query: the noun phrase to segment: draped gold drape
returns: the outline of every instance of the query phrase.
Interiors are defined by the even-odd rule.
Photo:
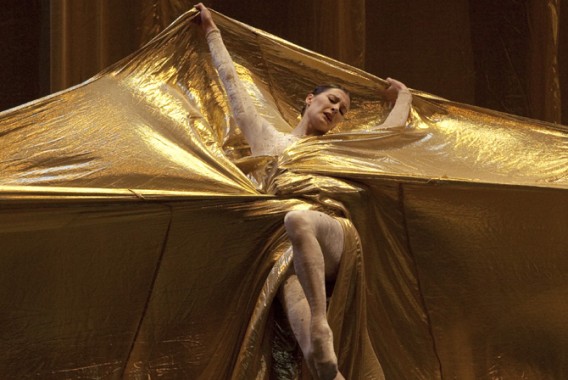
[[[568,92],[568,65],[563,64],[562,46],[568,35],[566,3],[559,0],[509,0],[498,2],[487,0],[458,0],[450,2],[418,2],[411,4],[389,0],[368,1],[364,0],[335,1],[317,0],[303,1],[209,0],[205,4],[240,21],[267,31],[299,45],[363,69],[381,77],[391,76],[405,81],[409,86],[453,100],[552,122],[568,124],[568,102],[563,101],[562,94]],[[196,2],[189,0],[131,0],[116,2],[108,0],[84,1],[52,0],[52,90],[59,90],[82,81],[138,48]]]
[[[279,128],[292,128],[307,88],[318,82],[345,82],[353,98],[348,120],[330,135],[308,138],[289,147],[280,157],[233,158],[243,148],[201,30],[191,22],[196,12],[190,11],[132,55],[77,86],[0,114],[0,361],[0,378],[95,379],[294,379],[306,374],[292,340],[277,346],[280,322],[273,300],[291,257],[282,228],[284,213],[297,209],[344,210],[358,229],[363,249],[345,256],[328,307],[341,369],[349,380],[376,378],[399,379],[565,379],[568,372],[568,334],[565,326],[568,261],[568,128],[452,102],[415,90],[409,124],[372,130],[386,116],[387,106],[376,94],[384,84],[379,78],[215,13],[216,21],[260,115]],[[104,24],[110,10],[100,5],[80,10],[93,16],[91,45],[111,41],[114,23]],[[146,19],[152,22],[129,37],[133,44],[154,28],[160,29],[169,8],[154,7]],[[72,57],[80,35],[66,37],[60,57]],[[111,56],[100,54],[93,67]],[[472,40],[472,52],[480,46]]]

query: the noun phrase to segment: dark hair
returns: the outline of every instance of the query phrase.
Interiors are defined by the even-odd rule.
[[[329,84],[322,84],[315,87],[315,88],[309,93],[314,95],[315,96],[324,92],[331,89],[338,89],[343,91],[349,97],[350,97],[350,93],[345,88],[340,85],[332,83],[327,83]],[[300,115],[303,116],[306,109],[306,104],[304,104],[301,110],[301,111]]]

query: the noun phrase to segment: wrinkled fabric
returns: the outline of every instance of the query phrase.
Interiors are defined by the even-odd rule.
[[[389,105],[379,95],[383,80],[215,13],[215,18],[237,67],[237,71],[260,114],[284,133],[296,124],[304,95],[318,83],[339,82],[350,91],[352,102],[348,120],[330,135],[305,139],[288,148],[281,157],[248,157],[249,149],[230,114],[226,95],[212,64],[202,32],[191,21],[191,10],[139,51],[78,86],[0,114],[0,256],[1,348],[0,371],[5,378],[253,378],[283,378],[309,376],[302,364],[293,343],[276,345],[282,325],[274,296],[292,257],[281,223],[286,212],[297,209],[315,209],[349,217],[359,232],[362,249],[344,261],[330,305],[329,319],[342,330],[335,335],[341,371],[356,379],[379,378],[402,379],[564,378],[568,340],[565,324],[568,259],[568,129],[563,127],[451,102],[413,90],[413,110],[408,125],[368,132],[386,118]]]

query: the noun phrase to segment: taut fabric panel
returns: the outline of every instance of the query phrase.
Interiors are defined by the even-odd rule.
[[[77,86],[0,114],[0,263],[1,345],[0,378],[78,378],[301,379],[310,377],[278,307],[277,292],[293,259],[282,223],[287,211],[311,209],[350,219],[359,232],[361,244],[343,258],[328,308],[340,369],[350,379],[517,378],[527,373],[539,378],[563,378],[566,372],[565,282],[568,222],[568,131],[566,127],[448,101],[414,89],[410,119],[398,126],[377,129],[390,110],[381,94],[386,82],[370,74],[214,12],[214,16],[236,65],[237,73],[260,115],[282,132],[293,129],[307,92],[319,83],[340,82],[351,92],[352,108],[345,123],[328,135],[303,139],[278,156],[250,157],[248,147],[230,113],[227,99],[192,9],[138,51]]]

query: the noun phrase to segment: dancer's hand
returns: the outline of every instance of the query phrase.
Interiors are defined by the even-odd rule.
[[[408,89],[405,84],[401,82],[391,78],[387,78],[386,80],[389,84],[389,85],[384,92],[384,97],[385,95],[386,99],[392,102],[396,101],[396,100],[400,91],[408,91]]]
[[[200,13],[194,19],[196,23],[200,25],[204,32],[207,33],[212,30],[217,29],[217,28],[212,18],[211,12],[201,3],[199,3],[194,6]]]

